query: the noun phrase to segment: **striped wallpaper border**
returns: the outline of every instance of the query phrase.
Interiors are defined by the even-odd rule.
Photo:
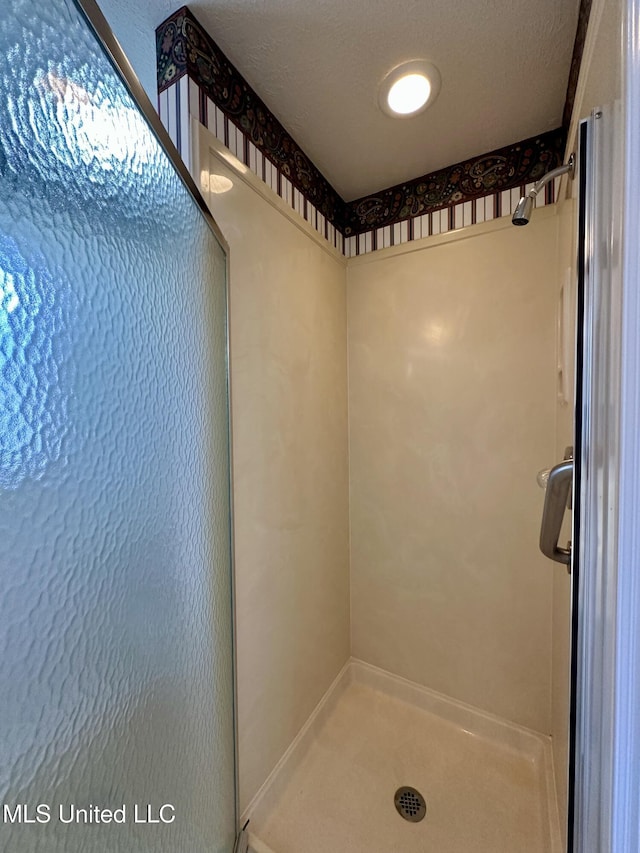
[[[236,158],[273,191],[335,249],[345,256],[345,239],[343,234],[257,147],[208,96],[189,76],[182,76],[179,80],[162,91],[158,98],[158,110],[161,119],[187,167],[193,172],[190,161],[190,141],[189,137],[190,117],[194,117],[214,135]]]
[[[520,198],[534,186],[532,182],[465,201],[350,236],[346,236],[320,212],[229,118],[190,77],[185,75],[161,92],[158,98],[158,108],[161,119],[187,166],[191,172],[189,131],[191,115],[207,128],[230,152],[289,206],[332,246],[348,258],[446,233],[511,215]],[[560,179],[549,183],[535,201],[537,207],[553,204],[559,191]]]
[[[187,7],[183,6],[160,25],[156,32],[158,87],[162,94],[186,77],[197,85],[198,110],[192,105],[191,112],[206,126],[210,126],[209,113],[213,107],[225,115],[225,140],[239,133],[267,159],[283,180],[289,183],[346,238],[408,221],[484,197],[498,194],[537,180],[546,172],[560,164],[566,141],[566,130],[558,128],[379,191],[349,202],[343,200],[227,57]]]
[[[344,233],[350,236],[444,209],[452,209],[462,204],[536,182],[546,173],[561,164],[566,142],[566,133],[560,128],[553,130],[460,162],[347,203],[345,212]]]
[[[345,239],[345,256],[350,258],[418,240],[459,230],[477,224],[511,216],[520,198],[534,186],[534,182],[461,203],[352,236]],[[546,185],[544,193],[540,194],[536,200],[536,208],[555,203],[559,189],[560,178]]]
[[[274,165],[290,182],[342,232],[345,203],[330,183],[249,84],[187,7],[183,6],[160,25],[156,31],[157,83],[160,94],[185,75],[196,82],[206,98],[210,99],[225,115]]]

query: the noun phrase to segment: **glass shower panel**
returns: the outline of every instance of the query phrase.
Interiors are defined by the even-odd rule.
[[[0,721],[0,848],[8,853],[229,853],[234,843],[235,814],[225,254],[72,0],[7,0],[0,11]]]

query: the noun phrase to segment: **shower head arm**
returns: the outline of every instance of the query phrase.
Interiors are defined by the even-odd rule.
[[[535,199],[542,188],[548,183],[556,178],[568,173],[571,179],[574,175],[575,158],[573,152],[569,158],[568,162],[546,173],[540,180],[536,182],[534,186],[527,195],[532,198]]]
[[[573,152],[569,158],[568,162],[550,171],[541,178],[526,195],[521,198],[512,217],[512,224],[519,226],[526,225],[530,220],[535,204],[536,197],[542,188],[548,183],[558,177],[567,173],[573,178],[574,174],[574,164],[575,160]]]

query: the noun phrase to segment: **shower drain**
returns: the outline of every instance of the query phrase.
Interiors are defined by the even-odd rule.
[[[420,793],[414,788],[407,786],[403,786],[397,790],[394,796],[394,802],[397,812],[406,820],[412,822],[419,822],[426,816],[426,804],[424,799]]]

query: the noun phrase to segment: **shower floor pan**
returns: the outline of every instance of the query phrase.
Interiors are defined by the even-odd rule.
[[[550,740],[453,701],[358,661],[350,662],[249,808],[250,849],[255,853],[484,853],[561,853],[561,844],[552,773]],[[403,785],[417,789],[426,802],[426,815],[418,822],[408,822],[395,810],[394,795]]]

